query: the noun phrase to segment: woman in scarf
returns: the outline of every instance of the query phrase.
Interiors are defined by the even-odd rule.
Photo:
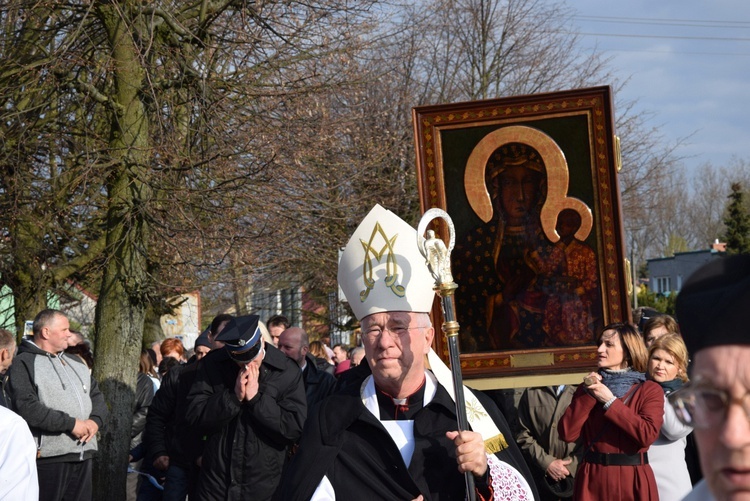
[[[582,438],[584,452],[576,475],[574,499],[581,501],[610,499],[627,500],[659,499],[653,471],[648,463],[647,450],[657,438],[663,421],[664,405],[664,393],[657,383],[646,380],[647,352],[639,334],[634,326],[622,322],[606,326],[600,336],[597,351],[598,371],[589,374],[574,395],[571,404],[559,422],[558,429],[561,440],[572,441]]]
[[[686,437],[693,429],[681,423],[677,418],[673,407],[666,404],[666,396],[680,388],[688,380],[687,373],[688,352],[685,344],[680,336],[673,334],[666,334],[655,340],[649,350],[648,377],[663,387],[665,398],[664,419],[659,436],[649,450],[649,461],[655,474],[660,500],[680,500],[693,489],[685,457]]]

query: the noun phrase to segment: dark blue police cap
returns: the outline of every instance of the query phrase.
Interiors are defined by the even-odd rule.
[[[241,363],[248,363],[255,359],[261,351],[262,345],[261,341],[262,337],[259,325],[259,315],[249,315],[232,318],[216,339],[225,343],[225,348],[234,360]]]

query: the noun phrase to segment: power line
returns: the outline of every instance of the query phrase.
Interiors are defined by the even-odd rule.
[[[653,26],[684,27],[730,29],[750,29],[750,21],[703,20],[685,19],[608,16],[576,15],[573,19],[593,22]],[[643,34],[577,32],[576,35],[597,37],[656,39],[691,40],[727,42],[748,42],[750,38],[738,37],[669,35],[658,34],[658,35]],[[746,53],[708,52],[663,51],[643,50],[610,49],[607,51],[654,53],[664,53],[694,55],[723,56],[746,56],[750,55]]]
[[[728,41],[735,41],[746,42],[750,41],[750,38],[730,37],[711,37],[689,36],[652,35],[621,34],[601,33],[569,32],[572,34],[577,34],[585,36],[617,37],[623,38],[642,38],[665,39],[692,40]]]
[[[600,22],[627,24],[662,25],[669,26],[684,26],[714,28],[740,28],[745,29],[750,28],[750,22],[746,21],[703,20],[678,19],[660,18],[637,18],[606,16],[594,16],[578,15],[572,17],[576,19]]]
[[[733,53],[711,52],[676,51],[641,50],[625,49],[610,49],[600,48],[601,52],[625,52],[640,53],[663,54],[695,55],[706,56],[733,56],[746,57],[750,56],[750,53]]]

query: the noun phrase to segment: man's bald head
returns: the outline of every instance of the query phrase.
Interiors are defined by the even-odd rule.
[[[309,337],[303,329],[298,327],[289,327],[282,332],[278,339],[278,348],[289,357],[292,358],[302,368],[305,364],[305,357],[309,349]]]

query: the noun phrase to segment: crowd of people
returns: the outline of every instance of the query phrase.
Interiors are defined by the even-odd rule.
[[[672,317],[665,315],[650,319],[641,334],[634,325],[624,323],[612,324],[605,327],[598,341],[598,370],[588,374],[582,385],[533,388],[525,391],[519,404],[519,444],[531,465],[543,500],[567,498],[582,499],[603,499],[609,491],[627,489],[633,499],[681,500],[692,488],[693,482],[688,470],[687,437],[693,429],[679,421],[674,410],[666,401],[668,395],[680,389],[688,380],[688,360],[687,349]],[[653,327],[666,325],[671,328],[655,333]],[[694,449],[688,449],[688,456],[695,453]]]
[[[750,494],[750,343],[740,324],[750,291],[750,256],[727,257],[705,266],[686,282],[677,301],[677,318],[655,315],[640,326],[617,322],[603,327],[596,340],[597,367],[577,384],[525,389],[518,405],[518,428],[513,431],[502,412],[487,395],[464,387],[469,429],[459,429],[451,372],[431,348],[435,332],[431,322],[434,282],[418,250],[415,230],[392,213],[377,205],[355,231],[341,258],[338,280],[361,326],[360,346],[330,345],[326,339],[311,341],[307,332],[279,315],[266,320],[267,330],[257,315],[217,315],[190,351],[172,337],[141,351],[134,395],[127,494],[133,500],[235,499],[316,500],[354,499],[607,500],[725,500]],[[105,497],[92,491],[92,466],[97,450],[97,434],[107,421],[107,405],[90,371],[95,357],[87,340],[72,330],[64,313],[49,309],[36,315],[31,335],[16,349],[14,334],[0,329],[0,499],[85,500]],[[372,242],[377,229],[384,241]],[[381,261],[377,253],[392,253]],[[690,461],[699,456],[700,468]]]

